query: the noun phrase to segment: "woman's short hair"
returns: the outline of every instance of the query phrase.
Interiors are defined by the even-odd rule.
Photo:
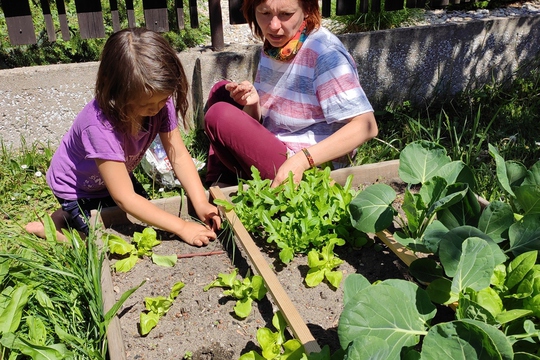
[[[107,39],[101,54],[95,89],[95,97],[100,108],[107,117],[119,131],[125,132],[130,129],[129,106],[139,99],[144,96],[152,96],[158,93],[171,93],[177,112],[183,121],[183,125],[186,126],[185,116],[188,108],[188,82],[182,65],[176,52],[162,35],[150,30],[142,28],[131,28],[116,32]]]
[[[306,30],[308,34],[314,29],[321,27],[321,15],[318,0],[298,0],[299,3],[307,17],[306,20]],[[255,8],[267,0],[243,0],[242,11],[245,18],[255,36],[256,36],[263,41],[264,37],[262,30],[256,21]]]

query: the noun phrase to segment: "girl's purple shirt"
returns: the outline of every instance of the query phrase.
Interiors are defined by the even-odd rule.
[[[159,132],[170,132],[178,127],[178,119],[172,99],[168,99],[166,104],[157,115],[147,118],[143,128],[137,135],[125,134],[120,133],[113,128],[110,122],[105,116],[94,99],[83,108],[76,118],[70,129],[64,136],[52,159],[47,174],[47,181],[55,196],[67,200],[75,200],[81,198],[99,198],[108,196],[109,194],[95,162],[96,159],[124,162],[128,172],[131,173],[141,161],[146,151]]]

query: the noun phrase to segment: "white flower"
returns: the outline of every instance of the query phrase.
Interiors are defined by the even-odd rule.
[[[23,169],[23,170],[28,168],[28,165],[24,164],[22,166],[21,164],[21,169]]]
[[[162,193],[160,192],[164,192],[164,188],[160,188],[159,187],[158,192]]]
[[[40,171],[36,171],[35,173],[35,177],[41,177],[42,175],[42,173]]]

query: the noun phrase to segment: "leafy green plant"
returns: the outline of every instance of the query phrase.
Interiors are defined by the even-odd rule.
[[[135,266],[139,258],[146,256],[150,256],[155,264],[168,267],[174,266],[177,261],[177,255],[160,255],[153,253],[152,248],[162,243],[157,238],[157,233],[153,228],[147,227],[141,233],[135,232],[133,236],[133,243],[129,243],[117,235],[107,233],[103,236],[104,242],[107,246],[110,254],[122,256],[123,257],[113,264],[114,269],[119,272],[127,272]]]
[[[347,358],[361,359],[368,358],[401,359],[403,355],[408,358],[437,359],[443,354],[450,359],[510,359],[515,358],[534,359],[533,353],[528,354],[512,348],[516,337],[535,339],[537,331],[531,332],[530,323],[522,329],[522,334],[509,336],[496,327],[478,319],[464,318],[432,324],[437,310],[426,291],[409,281],[392,279],[372,284],[360,274],[350,274],[345,281],[344,308],[339,320],[338,331],[341,347],[346,350]],[[380,303],[386,304],[381,308]]]
[[[377,184],[367,187],[351,201],[350,210],[353,225],[358,229],[365,232],[378,232],[390,227],[395,216],[402,227],[394,233],[394,237],[397,241],[415,251],[431,253],[436,252],[436,242],[432,243],[432,237],[427,236],[442,226],[450,228],[467,224],[477,219],[480,213],[480,206],[474,192],[475,184],[474,175],[468,166],[461,161],[451,161],[443,147],[434,143],[420,140],[407,145],[400,155],[399,176],[408,185],[404,197],[402,206],[404,216],[397,212],[392,206],[397,197],[396,192],[387,184]],[[421,184],[421,188],[416,192],[412,191],[414,185]]]
[[[273,317],[272,323],[276,330],[275,332],[268,328],[264,327],[257,330],[257,340],[261,349],[261,354],[260,354],[253,350],[242,355],[238,360],[296,360],[307,359],[303,346],[297,339],[286,340],[285,332],[287,324],[283,316],[280,312],[276,312]]]
[[[80,358],[107,359],[107,328],[110,322],[127,298],[143,284],[135,287],[124,293],[107,313],[103,312],[101,281],[104,253],[99,251],[92,232],[84,242],[77,232],[65,232],[68,243],[57,243],[56,230],[51,218],[47,216],[44,220],[46,232],[46,240],[28,235],[22,236],[2,226],[1,246],[0,259],[0,354],[3,359],[13,359],[23,357],[42,359]],[[5,246],[6,242],[16,242],[17,246]]]
[[[147,311],[140,314],[139,332],[143,336],[147,335],[158,323],[160,318],[166,315],[175,300],[185,285],[183,282],[178,282],[174,284],[168,297],[161,296],[155,297],[145,297],[145,307]]]
[[[313,249],[320,249],[332,239],[340,238],[356,246],[361,246],[367,243],[367,236],[353,228],[348,211],[348,205],[357,192],[351,188],[352,176],[348,178],[344,187],[336,183],[330,178],[330,168],[322,170],[316,168],[306,171],[302,180],[299,184],[295,184],[291,173],[287,182],[274,188],[270,188],[271,180],[261,180],[260,174],[256,168],[252,167],[252,180],[239,183],[237,194],[231,197],[231,202],[219,200],[215,203],[229,210],[233,209],[248,231],[266,239],[267,243],[273,243],[280,249],[279,256],[282,263],[289,263],[297,253],[306,253]]]
[[[238,300],[237,301],[234,307],[234,312],[239,318],[244,319],[248,317],[252,309],[252,302],[255,300],[260,301],[266,295],[267,291],[263,278],[260,275],[246,276],[243,280],[237,279],[238,269],[236,269],[230,274],[226,274],[220,273],[215,281],[204,287],[203,291],[207,291],[213,287],[221,287],[230,289],[223,291],[224,295],[231,296]]]
[[[341,282],[344,273],[332,270],[344,262],[335,255],[333,250],[335,245],[344,245],[346,241],[336,238],[332,238],[320,251],[313,249],[308,254],[308,263],[309,269],[305,279],[306,283],[309,287],[314,287],[321,283],[325,278],[334,288],[338,288]]]

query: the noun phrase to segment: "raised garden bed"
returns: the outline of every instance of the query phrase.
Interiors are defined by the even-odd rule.
[[[167,268],[154,264],[148,257],[140,259],[134,268],[126,273],[113,272],[104,277],[103,289],[106,296],[106,307],[110,307],[126,291],[147,280],[125,303],[109,331],[109,346],[111,359],[180,359],[191,352],[193,359],[237,359],[241,354],[258,348],[256,337],[257,329],[263,327],[272,328],[272,316],[275,311],[282,310],[291,316],[293,334],[302,341],[305,347],[314,351],[328,344],[333,352],[339,347],[337,325],[343,306],[343,292],[341,288],[333,289],[325,282],[311,289],[305,285],[304,280],[308,268],[306,256],[299,256],[286,266],[277,261],[277,254],[269,251],[262,239],[254,239],[236,229],[235,240],[223,237],[205,248],[194,248],[164,232],[158,232],[158,239],[162,240],[161,244],[154,248],[155,253],[163,255],[197,253],[225,250],[223,254],[180,258],[174,267]],[[358,249],[336,247],[335,252],[344,262],[338,269],[346,275],[358,272],[371,281],[395,278],[407,278],[407,269],[394,252],[396,248],[377,241],[374,246]],[[275,276],[276,284],[262,301],[254,302],[251,314],[243,320],[236,317],[233,310],[236,300],[223,295],[223,289],[218,287],[203,291],[220,273],[230,273],[237,267],[241,276],[267,272],[266,278]],[[397,175],[398,161],[392,161],[338,170],[331,175],[338,183],[343,183],[349,174],[354,174],[353,186],[360,187],[376,183],[392,184],[399,190]],[[185,284],[166,316],[162,317],[156,327],[147,336],[141,336],[138,330],[139,316],[145,310],[144,297],[168,296],[172,286],[179,280]],[[101,218],[105,231],[118,235],[129,241],[135,232],[141,232],[145,227],[114,208],[101,212]],[[154,202],[170,213],[186,216],[190,213],[189,203],[182,196]],[[253,260],[253,251],[247,250],[238,237],[252,241],[259,250],[257,260]],[[209,196],[229,196],[237,189],[233,188],[211,189]],[[117,260],[111,259],[111,265]]]

